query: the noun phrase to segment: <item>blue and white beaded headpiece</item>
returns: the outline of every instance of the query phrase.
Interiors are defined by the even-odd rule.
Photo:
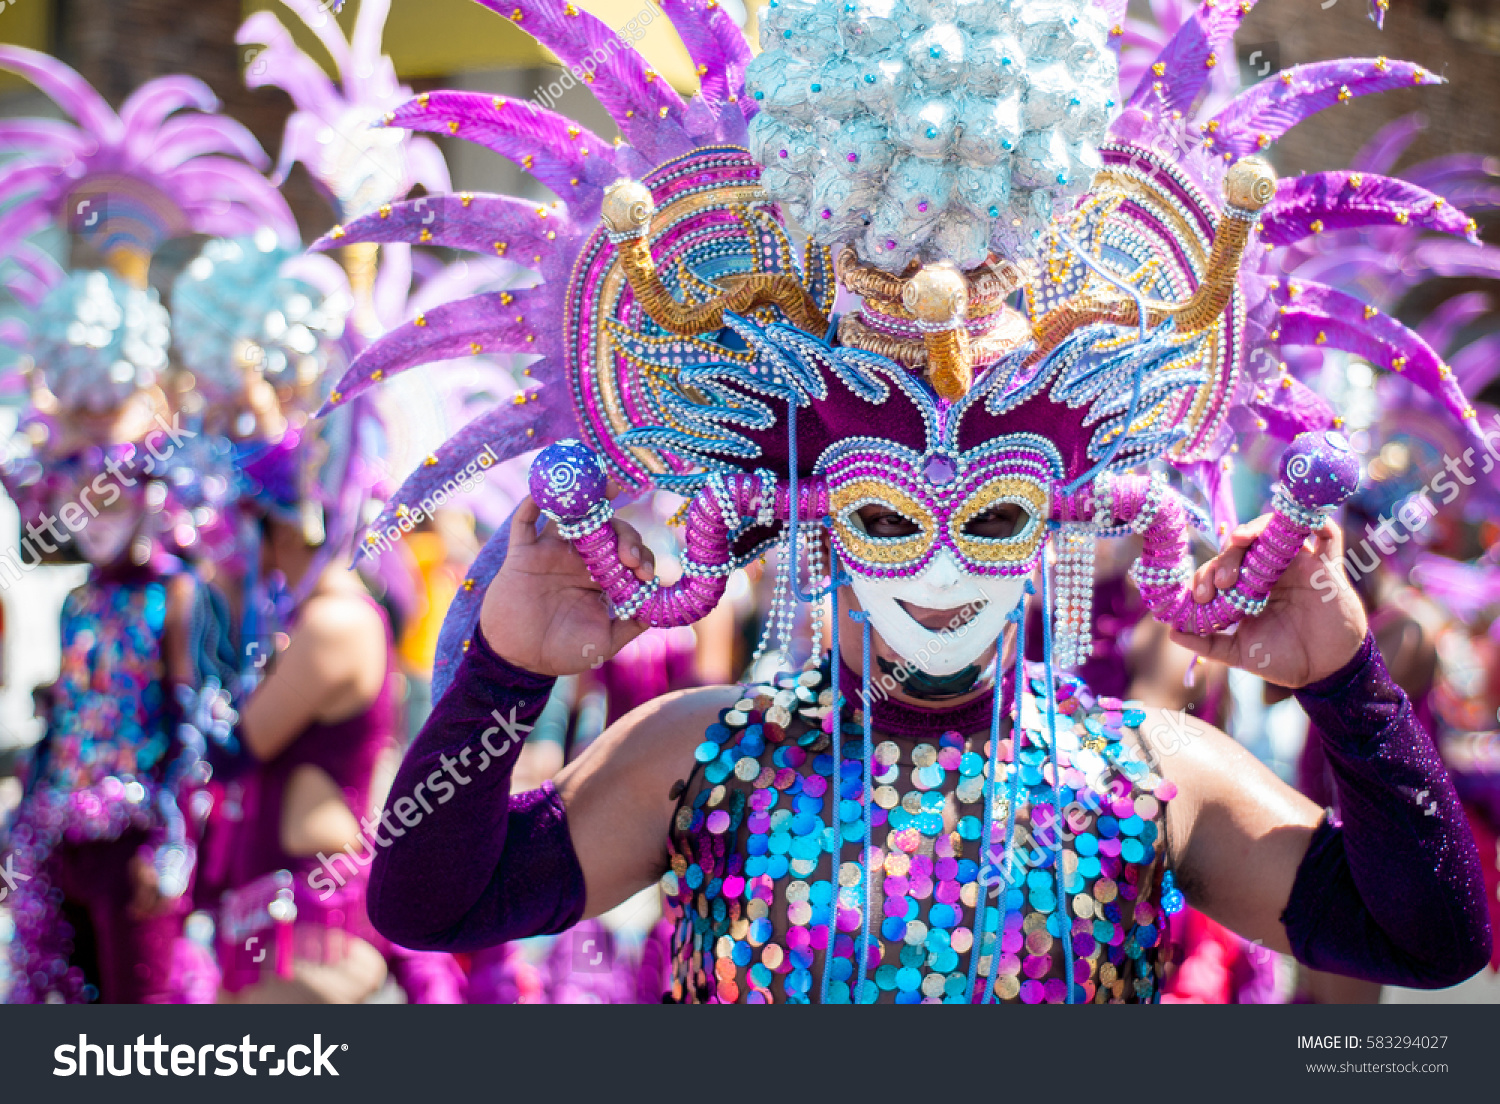
[[[885,271],[901,273],[912,260],[953,263],[965,271],[983,263],[992,251],[1014,258],[1029,252],[1033,238],[1065,203],[1084,190],[1101,163],[1098,151],[1115,106],[1116,58],[1108,46],[1109,26],[1105,12],[1088,0],[900,0],[771,0],[760,27],[762,52],[747,70],[747,85],[760,110],[750,126],[751,151],[765,168],[761,184],[822,245],[858,241],[861,258]]]

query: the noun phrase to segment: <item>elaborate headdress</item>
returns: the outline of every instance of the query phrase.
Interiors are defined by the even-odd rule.
[[[1065,661],[1085,651],[1092,538],[1131,525],[1148,538],[1138,581],[1156,614],[1197,632],[1217,631],[1256,609],[1309,528],[1352,487],[1358,471],[1329,406],[1260,351],[1275,342],[1400,352],[1405,328],[1333,288],[1291,292],[1267,269],[1266,250],[1343,226],[1416,224],[1468,236],[1474,225],[1433,192],[1373,174],[1319,174],[1279,183],[1254,154],[1306,115],[1360,94],[1439,79],[1417,66],[1374,58],[1290,69],[1236,97],[1198,129],[1190,118],[1250,5],[1202,7],[1184,19],[1132,89],[1116,91],[1114,48],[1124,35],[1120,5],[778,1],[762,21],[762,53],[754,62],[738,28],[718,5],[676,0],[662,5],[698,66],[700,92],[687,102],[602,22],[570,5],[542,0],[490,6],[543,43],[588,83],[622,131],[616,144],[537,104],[478,93],[427,92],[387,115],[388,125],[469,138],[517,161],[561,197],[553,206],[482,194],[440,195],[389,206],[335,228],[321,243],[424,241],[517,261],[541,275],[537,287],[480,295],[431,310],[374,342],[329,399],[335,407],[404,368],[466,352],[533,353],[536,387],[456,435],[392,499],[392,512],[447,478],[485,444],[503,458],[568,437],[587,443],[547,453],[532,475],[535,495],[575,541],[619,611],[659,625],[689,622],[711,608],[733,563],[783,541],[797,558],[818,548],[798,527],[825,523],[856,584],[920,577],[939,559],[978,579],[1029,574],[1052,530],[1060,530],[1057,609]],[[1284,464],[1277,525],[1252,555],[1241,587],[1200,608],[1185,594],[1183,556],[1193,509],[1162,481],[1124,473],[1158,459],[1200,484],[1225,524],[1224,465],[1237,435],[1265,428],[1284,439],[1317,430]],[[666,487],[691,496],[684,579],[670,587],[641,583],[618,565],[602,492],[606,474],[628,488]],[[503,537],[483,552],[444,632],[450,660],[470,633],[482,588],[503,555]],[[1472,428],[1472,409],[1436,360],[1406,353],[1408,375]],[[916,536],[880,539],[861,531],[857,509],[880,501],[916,523]],[[1023,515],[1009,538],[974,537],[968,522],[1006,502]],[[782,213],[801,221],[811,240],[799,259]],[[859,301],[833,318],[838,285]],[[805,594],[795,569],[784,571],[783,590]],[[842,571],[809,568],[806,574],[842,583]]]

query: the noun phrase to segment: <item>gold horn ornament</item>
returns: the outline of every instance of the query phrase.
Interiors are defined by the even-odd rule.
[[[950,262],[926,265],[906,282],[901,291],[901,304],[914,316],[922,330],[927,353],[926,373],[929,381],[939,396],[953,402],[964,396],[972,385],[973,375],[969,335],[965,323],[968,300],[968,286],[963,274]]]
[[[1199,333],[1215,325],[1233,296],[1244,251],[1261,211],[1275,195],[1277,178],[1273,168],[1261,157],[1246,157],[1235,163],[1227,172],[1224,183],[1226,206],[1216,225],[1212,248],[1201,282],[1192,295],[1181,303],[1146,302],[1147,325],[1153,327],[1173,317],[1179,333]],[[1041,316],[1032,324],[1036,349],[1032,361],[1052,350],[1078,328],[1102,321],[1127,326],[1139,325],[1135,301],[1118,298],[1118,293],[1101,289],[1084,292]]]
[[[678,302],[662,282],[650,251],[649,233],[657,209],[649,188],[638,180],[622,179],[605,189],[601,210],[602,220],[616,248],[620,264],[640,306],[655,323],[676,334],[690,336],[721,328],[725,311],[743,315],[765,305],[777,305],[798,328],[821,338],[828,328],[828,320],[803,284],[791,273],[742,273],[719,278],[726,292],[704,303],[691,305]]]

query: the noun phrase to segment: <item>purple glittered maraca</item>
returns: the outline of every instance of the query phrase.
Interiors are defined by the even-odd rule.
[[[577,439],[564,439],[544,448],[534,460],[529,474],[529,492],[540,508],[550,517],[562,524],[577,524],[606,497],[607,475],[594,452]]]
[[[1280,462],[1280,479],[1288,494],[1301,506],[1310,510],[1337,506],[1356,491],[1361,477],[1361,465],[1357,455],[1342,434],[1332,431],[1318,432],[1301,433],[1287,448]]]

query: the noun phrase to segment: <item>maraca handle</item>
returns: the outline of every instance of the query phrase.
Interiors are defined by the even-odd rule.
[[[753,518],[768,525],[791,517],[788,488],[744,473],[716,477],[691,500],[685,520],[685,552],[681,579],[669,585],[655,579],[645,583],[620,561],[618,534],[610,523],[614,512],[604,496],[605,478],[596,456],[575,440],[547,447],[534,461],[529,484],[533,497],[579,554],[592,579],[604,590],[616,619],[637,619],[654,628],[691,625],[711,612],[722,597],[734,565],[731,550],[731,529],[737,534],[744,520]],[[821,482],[810,481],[798,489],[802,521],[821,518],[827,507],[827,494]]]
[[[1272,519],[1247,550],[1236,584],[1205,604],[1198,604],[1192,596],[1187,504],[1162,481],[1143,477],[1122,477],[1113,486],[1115,516],[1143,534],[1144,552],[1131,573],[1154,617],[1178,630],[1204,636],[1223,631],[1245,618],[1260,615],[1276,582],[1288,568],[1309,535],[1322,526],[1329,513],[1358,487],[1359,462],[1340,434],[1303,433],[1293,442],[1281,460],[1281,481],[1274,489]]]

